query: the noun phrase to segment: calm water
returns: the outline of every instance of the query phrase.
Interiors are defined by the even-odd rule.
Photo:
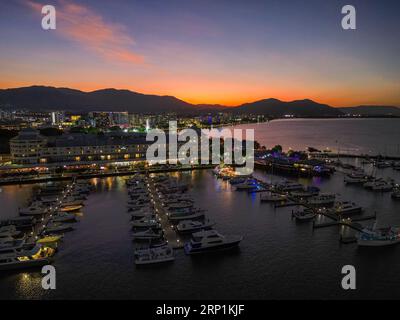
[[[341,153],[381,155],[389,155],[400,156],[400,119],[293,119],[289,120],[275,120],[267,123],[237,126],[240,128],[255,128],[255,139],[267,147],[272,147],[277,144],[282,145],[285,150],[291,148],[299,150],[304,150],[309,146],[315,147],[322,150],[328,147],[334,151],[339,150]]]
[[[389,248],[359,249],[356,244],[342,245],[338,242],[340,228],[334,227],[312,230],[310,223],[300,224],[291,219],[291,208],[275,209],[267,204],[260,204],[258,195],[234,191],[228,183],[217,179],[208,170],[174,175],[191,184],[190,194],[194,196],[197,205],[207,210],[207,216],[217,223],[216,227],[221,233],[245,235],[239,250],[195,257],[186,257],[182,251],[177,251],[175,263],[136,269],[133,263],[133,246],[130,234],[129,216],[126,212],[127,195],[123,178],[95,179],[96,191],[89,196],[83,215],[73,232],[67,233],[54,262],[57,272],[57,290],[47,293],[40,288],[40,273],[17,273],[0,275],[0,298],[39,299],[99,299],[103,298],[120,299],[210,299],[216,298],[271,299],[289,298],[294,299],[315,298],[319,299],[340,298],[400,298],[399,274],[400,256],[400,246]],[[350,199],[364,206],[369,214],[378,211],[378,225],[400,225],[400,203],[392,200],[389,193],[383,194],[373,193],[357,187],[344,187],[342,174],[338,173],[329,179],[300,179],[301,183],[318,185],[323,191],[340,193],[343,199]],[[32,186],[2,186],[0,194],[1,218],[16,215],[17,207],[25,204],[32,191]],[[346,292],[341,289],[341,267],[346,264],[353,264],[357,269],[357,291]],[[400,182],[400,174],[390,169],[378,170],[378,175],[391,176]],[[275,181],[280,178],[261,172],[255,172],[258,177],[267,181]],[[280,143],[285,145],[290,134],[286,134]],[[286,130],[289,124],[282,122]],[[382,137],[383,142],[390,138]]]

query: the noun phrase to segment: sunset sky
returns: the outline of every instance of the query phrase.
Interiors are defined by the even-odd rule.
[[[172,95],[192,103],[215,103],[233,105],[271,97],[283,100],[310,99],[336,106],[348,106],[366,104],[400,105],[400,2],[396,0],[353,0],[349,1],[331,0],[259,0],[191,0],[37,1],[2,1],[0,13],[0,89],[38,84],[74,88],[87,91],[110,87],[152,94]],[[41,6],[50,3],[57,8],[57,30],[44,31],[41,27]],[[341,6],[350,3],[357,8],[357,30],[346,31],[341,28]]]

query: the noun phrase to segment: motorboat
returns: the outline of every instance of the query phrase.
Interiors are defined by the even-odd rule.
[[[36,246],[29,250],[19,250],[13,249],[6,251],[0,252],[0,271],[12,270],[39,267],[50,264],[52,262],[51,257],[54,255],[55,251],[54,249],[40,245],[36,245]]]
[[[91,190],[92,189],[88,186],[86,186],[78,185],[74,187],[74,191],[81,194],[89,194]]]
[[[60,206],[64,207],[69,206],[75,206],[84,205],[84,201],[81,199],[76,199],[75,197],[69,196],[61,200]]]
[[[172,261],[175,259],[174,254],[173,248],[169,246],[163,246],[161,247],[155,248],[141,249],[135,250],[134,254],[135,262],[136,265],[143,265],[148,264],[163,263]]]
[[[132,228],[159,228],[160,226],[160,225],[157,219],[145,217],[140,219],[132,221],[131,224]]]
[[[162,204],[165,207],[167,207],[171,205],[178,205],[184,203],[194,203],[194,200],[189,197],[170,197],[172,198],[162,199],[161,198]]]
[[[377,161],[375,164],[376,167],[379,168],[387,168],[392,166],[392,163],[389,161]]]
[[[75,222],[77,221],[76,216],[74,213],[61,212],[57,212],[59,213],[54,214],[50,221],[53,222],[66,223],[71,222]]]
[[[50,247],[54,249],[55,249],[58,247],[58,243],[62,240],[63,236],[61,235],[52,235],[48,236],[45,236],[36,241],[36,243],[42,245],[46,247]]]
[[[128,205],[128,211],[140,211],[148,209],[150,209],[152,208],[148,205],[150,204],[140,204],[138,205]]]
[[[46,234],[60,233],[72,231],[73,229],[74,228],[70,225],[72,224],[64,224],[56,222],[50,222],[48,225],[47,224],[43,233]]]
[[[187,212],[192,210],[194,204],[191,202],[182,201],[182,202],[173,203],[168,205],[167,210],[167,211],[176,212]]]
[[[87,200],[87,196],[83,194],[79,193],[75,191],[72,191],[67,194],[77,200]]]
[[[362,175],[346,175],[344,178],[345,185],[346,184],[363,184],[367,182],[368,180],[366,176]]]
[[[266,192],[265,193],[261,193],[260,197],[260,201],[263,202],[277,202],[286,201],[288,196],[280,194],[276,193]]]
[[[336,195],[335,194],[325,193],[326,194],[321,194],[317,196],[315,196],[307,200],[307,203],[310,205],[317,206],[330,205],[334,204],[336,197]]]
[[[16,237],[20,235],[22,233],[14,226],[16,225],[10,225],[6,226],[0,227],[0,238],[11,237]]]
[[[296,220],[301,222],[306,221],[312,220],[316,217],[316,213],[311,210],[307,210],[301,210],[292,212],[292,215]]]
[[[128,205],[133,206],[137,205],[150,204],[148,203],[152,200],[149,198],[140,198],[140,199],[128,201]]]
[[[72,206],[64,206],[59,209],[62,212],[71,212],[80,210],[83,206],[81,205],[76,205]]]
[[[225,236],[221,234],[215,230],[203,230],[192,234],[192,238],[189,243],[185,243],[184,247],[185,253],[189,255],[194,254],[207,252],[216,250],[227,249],[237,247],[242,240],[243,240],[243,236]]]
[[[184,220],[179,222],[179,223],[175,228],[178,233],[189,233],[194,232],[205,229],[204,230],[212,228],[215,224],[215,223],[209,220],[203,221]]]
[[[375,191],[387,192],[392,190],[393,189],[393,185],[385,181],[380,181],[378,182],[377,182],[372,186],[372,190]]]
[[[133,220],[142,218],[146,217],[150,217],[154,216],[154,214],[153,210],[141,210],[137,211],[133,212],[135,213],[131,213],[131,219]]]
[[[393,169],[396,170],[400,170],[400,161],[397,161],[393,162]]]
[[[151,228],[148,229],[144,231],[137,231],[132,233],[134,241],[135,240],[153,240],[162,238],[163,234],[161,230],[158,230],[156,231]]]
[[[363,210],[364,209],[360,206],[359,206],[353,202],[345,201],[341,201],[343,202],[337,202],[334,207],[334,210],[336,214],[341,215],[353,214],[357,213],[361,213]]]
[[[398,227],[394,227],[382,228],[377,229],[374,227],[370,228],[364,228],[359,234],[357,238],[357,244],[360,246],[367,246],[371,247],[384,246],[392,245],[400,243],[400,231]]]
[[[185,220],[192,220],[199,219],[204,217],[204,210],[198,209],[193,210],[193,211],[185,213],[167,213],[167,214],[169,221],[173,222],[177,222]]]
[[[367,189],[371,189],[377,184],[383,182],[383,179],[381,178],[376,178],[378,179],[373,179],[363,184],[363,187]]]
[[[19,214],[22,216],[39,216],[47,213],[48,211],[48,209],[44,207],[40,206],[36,203],[33,205],[28,206],[30,207],[19,209]]]
[[[18,230],[27,229],[32,229],[33,226],[36,222],[36,217],[32,216],[18,216],[20,217],[16,217],[0,221],[0,225],[3,226],[7,226],[14,225]]]
[[[231,185],[235,185],[245,183],[247,179],[251,179],[253,177],[249,176],[236,176],[238,177],[234,177],[230,178],[229,182]]]
[[[400,189],[396,189],[391,195],[392,198],[398,200],[400,200]]]
[[[0,250],[9,249],[16,249],[21,248],[25,245],[26,241],[26,237],[24,236],[20,238],[8,237],[0,238]]]
[[[41,203],[49,204],[54,203],[59,201],[61,197],[59,194],[53,195],[41,195],[39,194],[36,198],[37,200],[43,202]]]
[[[317,196],[319,194],[320,190],[318,187],[310,186],[308,186],[308,187],[302,190],[298,190],[292,191],[290,193],[291,196],[297,198],[308,198],[313,196]]]
[[[304,190],[304,186],[302,184],[285,180],[284,182],[278,183],[276,187],[280,190],[285,192],[289,192],[299,190]]]
[[[248,178],[242,183],[240,183],[235,185],[237,191],[238,190],[243,190],[256,189],[258,187],[258,183],[257,180]]]

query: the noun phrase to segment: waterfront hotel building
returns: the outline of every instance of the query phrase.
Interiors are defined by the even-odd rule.
[[[52,137],[45,137],[40,135],[38,131],[29,128],[20,131],[19,135],[11,139],[10,144],[12,163],[20,165],[32,165],[56,163],[75,163],[75,164],[99,161],[126,161],[145,160],[147,147],[153,142],[146,142],[146,135],[142,133],[131,134],[118,132],[119,133],[92,134],[76,133]]]

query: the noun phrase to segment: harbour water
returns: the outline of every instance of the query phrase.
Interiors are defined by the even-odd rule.
[[[268,123],[241,125],[236,127],[242,129],[251,128],[255,128],[255,139],[262,145],[269,147],[279,144],[286,150],[290,148],[297,150],[304,150],[310,146],[323,150],[327,148],[336,152],[352,154],[361,154],[391,156],[395,156],[400,157],[400,119],[395,118],[391,119],[371,119],[365,118],[357,119],[352,118],[348,119],[299,119],[275,120]]]
[[[207,210],[206,216],[216,222],[216,227],[222,234],[239,234],[244,236],[239,249],[192,257],[184,255],[183,250],[177,250],[174,263],[137,268],[133,262],[133,246],[127,210],[127,195],[124,177],[118,177],[93,180],[95,191],[89,196],[79,222],[75,224],[75,231],[66,234],[54,262],[57,272],[57,289],[46,291],[41,288],[41,274],[29,272],[0,274],[0,299],[203,299],[275,299],[400,298],[400,289],[397,283],[400,260],[400,246],[380,248],[358,248],[356,244],[339,244],[339,233],[343,227],[336,226],[313,230],[311,223],[296,223],[291,217],[291,207],[275,209],[272,205],[259,203],[259,194],[235,191],[228,182],[216,179],[209,170],[170,174],[191,185],[190,192],[199,207]],[[352,200],[366,208],[366,214],[377,212],[379,226],[400,225],[400,201],[391,200],[390,193],[375,193],[356,186],[344,186],[342,173],[336,173],[330,178],[295,179],[305,184],[319,186],[322,191],[338,193],[343,200]],[[0,219],[17,215],[17,208],[25,205],[35,186],[1,186],[0,199]],[[262,125],[256,125],[256,139],[264,138],[271,145],[279,143],[294,148],[311,145],[318,147],[330,143],[326,141],[305,141],[300,144],[301,134],[296,126],[291,127],[283,120],[282,139],[272,137],[269,133],[263,138],[261,133]],[[341,287],[342,265],[355,265],[357,272],[357,291],[344,291]],[[400,182],[400,173],[389,168],[378,170],[377,175],[391,177]],[[256,172],[255,176],[266,181],[277,181],[283,178],[263,172]],[[396,143],[396,136],[379,134],[382,144]],[[325,121],[307,125],[314,132],[316,126],[320,126],[319,132],[327,131]],[[383,119],[364,121],[388,121],[385,126],[396,126],[399,120]],[[372,148],[369,137],[361,144],[357,143],[357,147]],[[331,137],[345,140],[346,136],[335,130]],[[359,141],[360,137],[348,137],[352,141]],[[343,145],[354,143],[342,140]],[[291,143],[289,137],[297,137]],[[372,224],[370,220],[362,224]],[[372,168],[366,167],[367,172]]]

